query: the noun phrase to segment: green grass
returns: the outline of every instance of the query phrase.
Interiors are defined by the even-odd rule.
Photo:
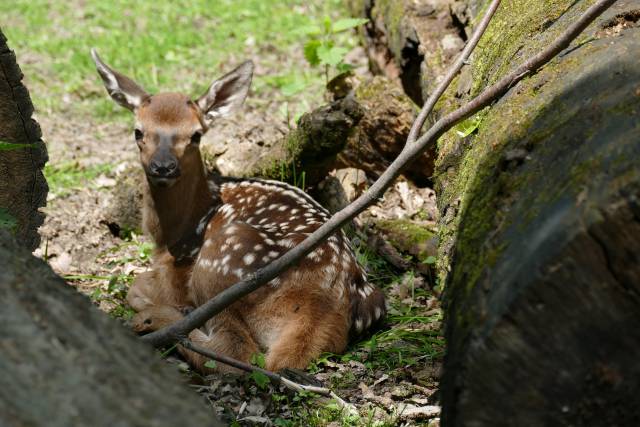
[[[49,192],[57,196],[64,196],[69,194],[74,190],[92,185],[92,181],[102,174],[108,174],[114,167],[109,164],[104,164],[88,166],[83,166],[76,162],[67,162],[55,165],[48,162],[44,169],[44,174],[47,180],[49,187]]]
[[[89,55],[90,47],[96,47],[104,60],[135,79],[152,93],[162,89],[181,91],[196,96],[203,92],[212,80],[247,58],[252,58],[259,65],[258,70],[269,69],[269,74],[258,71],[253,85],[254,91],[260,92],[274,88],[285,88],[281,101],[302,91],[301,82],[319,90],[323,79],[318,71],[291,61],[292,53],[303,58],[304,29],[322,20],[325,15],[346,16],[345,5],[339,0],[318,1],[286,0],[230,0],[128,1],[74,0],[66,1],[17,0],[9,2],[0,2],[0,25],[26,74],[36,106],[43,112],[67,111],[76,112],[89,111],[96,116],[126,114],[107,98]],[[345,45],[353,45],[356,37],[346,33]],[[313,95],[318,99],[321,91]]]
[[[353,343],[345,353],[341,355],[327,353],[311,365],[311,371],[317,371],[320,366],[330,361],[346,362],[353,360],[363,362],[366,367],[372,370],[382,369],[389,371],[407,366],[412,366],[429,359],[437,359],[443,357],[444,347],[444,340],[439,326],[442,320],[442,312],[434,313],[423,306],[412,303],[406,304],[388,295],[390,287],[403,279],[397,271],[363,242],[362,235],[353,247],[359,263],[365,267],[369,281],[386,291],[391,308],[384,321],[389,327],[376,332],[366,339]],[[410,286],[411,301],[432,297],[430,291]],[[339,388],[350,384],[333,384]],[[349,383],[349,379],[341,378],[341,382]],[[405,276],[411,273],[406,271]]]

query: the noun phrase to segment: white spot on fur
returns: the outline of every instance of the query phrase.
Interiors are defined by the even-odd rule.
[[[374,315],[376,319],[380,319],[381,315],[382,315],[382,311],[380,307],[376,307],[374,311]]]
[[[260,251],[264,249],[262,248],[264,248],[262,244],[257,244],[254,246],[254,250],[256,251]]]
[[[250,253],[248,254],[247,254],[243,257],[243,261],[247,266],[252,264],[255,260],[255,255]]]
[[[362,319],[356,319],[355,323],[355,327],[358,332],[361,332],[363,324]]]

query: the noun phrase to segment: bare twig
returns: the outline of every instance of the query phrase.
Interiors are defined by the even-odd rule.
[[[463,65],[467,64],[468,59],[480,40],[491,20],[501,1],[502,0],[493,0],[487,9],[481,21],[454,64],[452,64],[447,74],[425,103],[420,113],[414,122],[410,130],[407,140],[407,144],[413,144],[417,138],[420,131],[421,130],[428,115],[432,110],[439,99],[459,72]]]
[[[524,77],[536,71],[563,50],[598,16],[613,4],[617,0],[599,0],[571,25],[555,40],[541,52],[529,59],[495,84],[486,89],[475,98],[460,108],[440,119],[413,144],[407,144],[398,157],[371,187],[356,200],[336,214],[297,246],[269,264],[219,294],[174,324],[142,337],[143,340],[155,346],[168,345],[184,338],[188,332],[200,326],[234,302],[257,289],[276,277],[320,244],[329,236],[375,202],[391,184],[406,164],[413,160],[430,144],[434,143],[442,135],[456,124],[494,102]]]
[[[190,339],[184,339],[179,343],[185,348],[205,356],[211,359],[247,372],[258,372],[263,374],[276,383],[281,384],[292,390],[299,392],[309,392],[334,399],[342,409],[349,411],[351,413],[357,413],[355,406],[345,401],[328,388],[306,385],[295,382],[284,377],[274,372],[255,366],[246,363],[215,352],[195,344]]]

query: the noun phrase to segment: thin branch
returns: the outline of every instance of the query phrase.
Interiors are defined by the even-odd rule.
[[[408,144],[392,164],[368,190],[352,203],[337,213],[304,240],[300,244],[266,266],[258,270],[247,278],[226,289],[179,321],[167,327],[144,336],[143,340],[155,346],[169,345],[186,337],[187,333],[200,326],[237,300],[259,288],[280,274],[320,244],[329,236],[375,202],[399,175],[402,167],[417,157],[428,145],[436,142],[439,137],[456,124],[482,109],[498,99],[514,85],[528,75],[536,71],[563,50],[597,17],[613,4],[617,0],[599,0],[571,25],[555,40],[541,52],[531,58],[462,107],[440,119],[413,144]]]
[[[281,384],[294,391],[299,392],[309,392],[334,399],[340,407],[352,413],[357,413],[355,406],[345,401],[328,388],[306,385],[295,382],[284,377],[274,372],[255,366],[246,363],[215,352],[195,344],[190,339],[184,339],[179,343],[185,348],[205,356],[211,359],[247,372],[257,372],[262,373],[277,384]]]
[[[463,50],[455,62],[449,69],[447,74],[425,103],[420,113],[414,122],[409,133],[406,144],[413,144],[417,138],[419,133],[423,126],[425,121],[437,102],[459,72],[462,66],[466,64],[468,59],[478,43],[487,28],[497,9],[500,4],[501,0],[493,0],[479,24]]]

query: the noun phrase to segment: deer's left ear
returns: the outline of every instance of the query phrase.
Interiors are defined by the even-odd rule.
[[[139,107],[144,100],[150,96],[138,84],[128,77],[116,71],[103,62],[97,53],[95,49],[91,49],[91,55],[97,70],[104,83],[105,87],[112,99],[120,105],[132,111]]]
[[[227,116],[242,105],[250,88],[253,71],[253,65],[252,61],[246,61],[232,71],[212,83],[206,93],[197,99],[196,103],[204,114],[205,125],[210,126],[216,118]]]

